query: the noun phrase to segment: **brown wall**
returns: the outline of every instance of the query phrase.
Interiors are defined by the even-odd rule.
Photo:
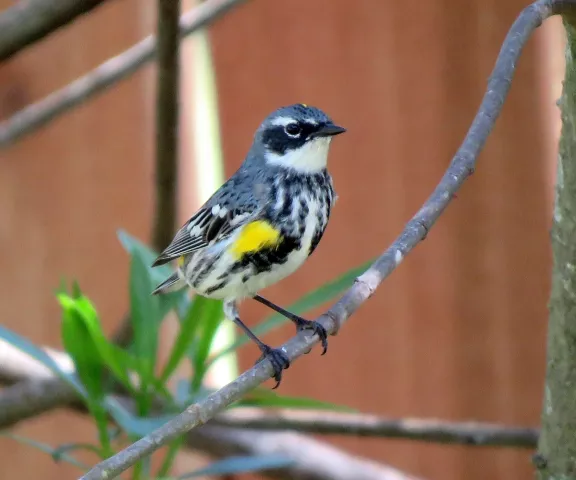
[[[60,316],[53,293],[62,278],[77,279],[99,308],[106,329],[110,333],[127,308],[127,257],[116,239],[116,229],[121,227],[146,238],[151,208],[152,143],[146,105],[152,101],[145,95],[144,80],[151,73],[149,67],[98,98],[60,118],[47,127],[0,153],[0,286],[0,321],[6,326],[36,342],[60,347]],[[139,40],[145,34],[137,0],[120,0],[98,9],[93,18],[84,18],[70,28],[62,30],[0,67],[0,116],[5,117],[33,101],[66,84]],[[13,479],[37,478],[59,480],[76,478],[78,470],[64,465],[55,466],[50,457],[5,439],[0,439],[0,478]],[[87,422],[67,413],[60,412],[36,419],[17,429],[19,433],[56,445],[73,441],[93,441],[96,437]],[[14,2],[0,0],[0,6],[5,7]]]
[[[269,111],[284,103],[304,102],[322,107],[349,130],[333,143],[330,166],[340,198],[323,243],[300,272],[269,290],[268,297],[286,304],[343,271],[383,252],[429,194],[459,145],[481,100],[486,81],[508,26],[526,2],[251,1],[222,20],[212,30],[227,173],[234,171],[247,151],[254,129]],[[542,32],[525,49],[509,99],[481,158],[481,165],[428,237],[334,339],[325,358],[316,351],[294,364],[285,376],[280,394],[301,394],[388,416],[418,416],[537,425],[544,371],[544,338],[550,261],[547,232],[551,198],[550,171],[554,156],[550,119],[555,117],[551,93],[542,86],[552,80],[538,69]],[[0,318],[2,323],[37,342],[59,345],[58,312],[51,293],[62,275],[78,278],[100,308],[109,332],[126,307],[126,258],[114,236],[119,226],[145,238],[151,209],[151,90],[144,87],[150,67],[0,155]],[[145,35],[135,0],[115,1],[0,68],[0,114],[3,117],[75,77]],[[336,439],[333,441],[360,454],[366,455],[430,479],[524,479],[530,476],[529,452],[428,445],[390,440]],[[28,450],[0,439],[0,478],[72,478],[72,471]],[[69,441],[72,433],[61,427],[70,417],[64,413],[33,421],[22,430],[55,443]],[[261,306],[249,303],[242,310],[252,325],[266,312]],[[258,353],[248,346],[240,356],[248,368]],[[270,336],[271,343],[279,343],[293,333],[290,327]],[[87,430],[66,422],[85,439]]]

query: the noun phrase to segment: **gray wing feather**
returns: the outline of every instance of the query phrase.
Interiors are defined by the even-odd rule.
[[[265,204],[261,190],[262,184],[242,178],[244,172],[240,170],[237,175],[230,178],[179,230],[170,244],[151,265],[158,266],[185,255],[195,252],[227,237],[239,226],[249,221],[257,216]]]

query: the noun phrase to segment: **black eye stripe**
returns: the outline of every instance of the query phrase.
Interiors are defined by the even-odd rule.
[[[306,143],[310,135],[318,130],[322,126],[305,122],[296,122],[301,129],[300,134],[292,136],[287,134],[285,130],[286,126],[278,125],[272,126],[263,131],[262,136],[262,141],[266,147],[275,153],[279,154],[283,154],[288,150],[294,150],[299,148]]]

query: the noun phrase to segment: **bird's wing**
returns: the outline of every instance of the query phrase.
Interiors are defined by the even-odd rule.
[[[184,225],[179,230],[170,244],[155,261],[152,266],[158,266],[169,262],[172,260],[206,247],[215,242],[226,238],[235,228],[243,223],[253,216],[254,212],[252,209],[238,208],[229,209],[218,205],[205,205]]]
[[[191,219],[181,227],[170,244],[155,261],[152,266],[162,265],[182,256],[206,247],[229,236],[235,228],[249,221],[257,216],[261,210],[263,205],[257,188],[262,186],[257,184],[248,185],[241,183],[240,188],[232,184],[235,188],[229,188],[226,195],[220,194],[213,197],[193,215]],[[252,190],[251,195],[247,195],[247,188]],[[242,186],[247,186],[243,190]]]

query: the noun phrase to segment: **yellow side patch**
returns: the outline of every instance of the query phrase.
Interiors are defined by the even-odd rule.
[[[180,256],[179,258],[178,256],[177,263],[178,267],[182,267],[184,263],[185,258],[184,256]]]
[[[281,233],[266,221],[258,220],[248,224],[243,227],[230,251],[237,260],[247,253],[256,252],[264,248],[277,246],[281,240]]]

